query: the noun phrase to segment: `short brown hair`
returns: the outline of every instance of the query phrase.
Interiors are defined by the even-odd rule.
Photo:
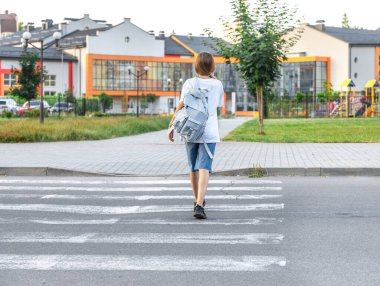
[[[199,53],[196,59],[195,68],[196,72],[198,75],[207,76],[212,76],[212,72],[213,74],[215,71],[215,62],[213,57],[210,53],[206,52],[202,52],[200,53]]]

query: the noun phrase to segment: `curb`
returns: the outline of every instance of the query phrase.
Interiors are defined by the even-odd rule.
[[[259,173],[263,176],[380,176],[380,168],[261,168]],[[86,177],[98,176],[123,177],[151,177],[152,175],[121,174],[105,173],[94,173],[47,167],[0,167],[0,176],[63,176]],[[248,176],[258,170],[254,168],[245,168],[247,169],[242,169],[223,171],[217,171],[212,173],[213,176]],[[161,176],[176,176],[182,174],[177,174],[175,175],[158,175]]]
[[[83,176],[110,176],[110,174],[101,174],[93,173],[62,169],[46,167],[0,167],[0,176],[78,176],[76,177]]]
[[[262,168],[261,172],[263,173],[263,176],[380,176],[380,168]],[[247,168],[245,169],[234,170],[226,171],[222,171],[213,173],[214,175],[227,176],[249,176],[257,170],[254,168]]]

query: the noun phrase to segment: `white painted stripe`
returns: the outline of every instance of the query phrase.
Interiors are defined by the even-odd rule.
[[[156,192],[173,191],[177,192],[182,191],[191,191],[191,187],[123,187],[67,187],[45,186],[0,186],[0,191],[75,191],[98,192]],[[283,187],[208,187],[207,191],[281,191]]]
[[[42,224],[61,225],[102,225],[115,224],[120,220],[118,219],[114,219],[96,220],[58,220],[60,221],[55,220],[55,221],[42,220],[34,219],[36,220],[31,219],[29,222]]]
[[[80,200],[81,199],[89,200],[93,199],[106,200],[135,200],[139,201],[158,200],[190,200],[195,197],[191,195],[175,196],[161,196],[157,195],[153,196],[149,195],[135,196],[114,196],[110,195],[106,196],[100,195],[59,195],[55,194],[51,195],[37,194],[0,194],[0,198],[17,199],[32,199],[32,198],[45,200],[50,199]],[[208,195],[207,198],[209,200],[256,200],[273,199],[282,198],[282,195]]]
[[[184,271],[188,272],[199,271],[208,272],[213,271],[241,271],[248,272],[273,270],[277,268],[286,266],[286,260],[284,257],[270,256],[171,256],[167,255],[163,256],[156,256],[120,255],[116,256],[108,255],[0,255],[0,270],[128,270],[151,271]]]
[[[150,213],[173,212],[189,212],[189,206],[177,205],[168,205],[164,206],[160,205],[138,206],[104,206],[82,205],[67,205],[45,204],[0,204],[0,210],[15,210],[49,212],[69,213],[92,214],[133,214]],[[284,208],[284,204],[251,204],[249,205],[214,205],[207,208],[207,211],[223,211],[228,212],[232,211],[236,212],[241,211],[260,211],[279,210]]]
[[[276,219],[278,218],[254,218],[252,219],[208,219],[203,221],[195,220],[177,220],[179,221],[171,220],[158,220],[160,219],[152,220],[137,220],[121,221],[120,224],[137,224],[142,225],[146,224],[155,225],[223,225],[227,226],[240,225],[268,225],[273,224],[280,223],[284,220],[282,218]]]
[[[268,233],[251,233],[247,234],[235,233],[175,233],[83,233],[77,234],[50,232],[11,232],[7,233],[0,233],[0,242],[7,243],[72,243],[76,244],[81,243],[109,243],[132,244],[280,244],[284,237],[282,234]]]
[[[240,225],[268,225],[280,223],[284,220],[281,218],[267,218],[257,217],[250,219],[208,219],[204,221],[194,220],[195,219],[187,220],[165,220],[161,219],[145,220],[127,220],[116,218],[100,220],[71,219],[55,220],[51,220],[44,218],[29,219],[25,218],[5,218],[7,219],[0,218],[0,224],[23,224],[32,223],[54,225],[91,225],[95,224],[104,225],[111,224],[134,225],[223,225],[227,226]]]
[[[158,200],[191,200],[195,197],[191,195],[189,196],[151,196],[147,195],[143,196],[102,196],[94,195],[90,196],[70,195],[47,195],[40,198],[43,199],[68,199],[72,200],[81,199],[90,199],[113,200],[135,200],[139,201]],[[282,195],[209,195],[206,200],[258,200],[271,199],[282,198]]]
[[[157,185],[190,184],[189,180],[164,180],[160,179],[154,180],[90,180],[51,180],[40,180],[10,179],[0,179],[0,184],[29,184],[27,185],[36,184],[51,184],[56,185],[61,184],[68,185],[66,184],[81,185],[116,185],[120,184],[125,185]],[[273,184],[282,184],[282,181],[272,180],[261,180],[253,179],[251,180],[209,180],[209,184],[229,185],[242,184],[254,185]]]

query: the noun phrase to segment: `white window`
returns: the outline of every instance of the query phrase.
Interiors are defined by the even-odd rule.
[[[16,84],[16,75],[12,74],[4,74],[4,86],[15,86]]]
[[[56,86],[56,75],[45,75],[44,80],[44,85],[47,86]]]
[[[44,95],[50,95],[51,96],[56,95],[56,92],[54,91],[44,91]]]

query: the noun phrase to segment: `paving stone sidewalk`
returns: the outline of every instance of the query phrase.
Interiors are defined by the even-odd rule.
[[[70,142],[34,143],[0,144],[0,168],[21,167],[45,167],[93,173],[150,176],[165,176],[186,174],[188,170],[185,150],[182,142],[170,143],[167,138],[166,130],[139,135],[107,140]],[[344,169],[361,168],[380,168],[380,144],[346,143],[341,144],[299,143],[247,143],[223,142],[218,144],[213,168],[215,172],[246,169],[259,165],[264,168],[283,168],[287,169],[320,168],[340,168]],[[222,137],[247,120],[243,118],[224,119],[219,122]]]

